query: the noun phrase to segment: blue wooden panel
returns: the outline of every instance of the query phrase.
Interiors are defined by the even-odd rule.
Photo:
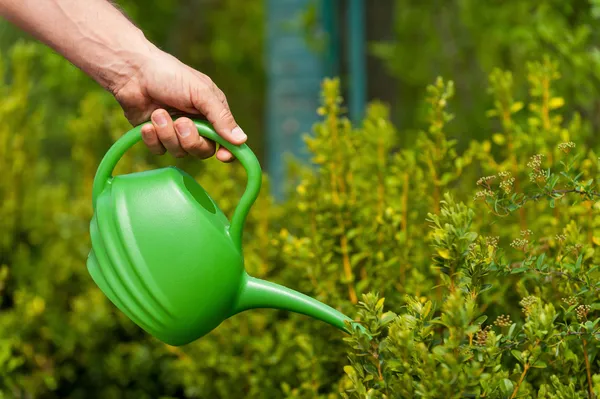
[[[301,12],[311,5],[311,0],[267,0],[267,58],[266,63],[268,79],[267,98],[267,141],[266,145],[267,163],[266,168],[272,182],[272,194],[279,199],[283,199],[286,176],[285,158],[288,153],[303,161],[308,161],[308,155],[302,139],[303,134],[310,132],[318,117],[316,110],[319,104],[320,84],[324,74],[323,56],[313,53],[307,46],[301,32],[294,31],[291,27]]]
[[[349,89],[349,113],[353,122],[358,123],[363,117],[366,101],[366,77],[365,38],[365,4],[364,0],[349,0],[348,25],[348,31],[349,43],[348,60],[350,76]]]

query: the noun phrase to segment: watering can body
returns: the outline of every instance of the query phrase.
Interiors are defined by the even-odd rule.
[[[93,203],[94,213],[90,225],[91,249],[87,262],[88,270],[93,280],[115,306],[143,329],[165,343],[176,346],[187,344],[207,334],[232,315],[252,308],[278,308],[305,314],[345,330],[350,319],[334,309],[307,296],[282,286],[251,277],[245,271],[242,250],[242,230],[246,216],[259,191],[262,179],[259,162],[246,145],[234,146],[220,138],[206,122],[194,121],[200,134],[227,147],[245,167],[248,174],[248,185],[230,221],[203,188],[186,172],[174,167],[169,167],[123,175],[112,176],[113,169],[126,150],[141,140],[141,126],[134,128],[113,145],[100,164],[93,186]]]

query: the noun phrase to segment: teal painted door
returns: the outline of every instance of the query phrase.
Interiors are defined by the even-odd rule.
[[[271,192],[278,199],[283,199],[286,182],[286,155],[290,155],[307,163],[309,159],[302,137],[305,133],[309,133],[318,116],[316,113],[319,103],[320,83],[324,75],[324,64],[321,55],[310,50],[296,23],[299,16],[312,2],[308,0],[267,0],[267,60],[266,64],[268,80],[267,97],[267,119],[266,168],[272,182]]]

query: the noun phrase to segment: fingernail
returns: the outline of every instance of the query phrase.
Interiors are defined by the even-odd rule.
[[[154,115],[154,119],[155,123],[161,127],[163,127],[167,125],[167,120],[165,115],[161,112]]]
[[[234,139],[239,140],[243,140],[247,138],[246,134],[244,133],[242,129],[238,126],[239,127],[234,128],[231,133]]]
[[[192,130],[187,125],[183,125],[181,126],[177,126],[177,130],[181,137],[188,137],[192,132]]]

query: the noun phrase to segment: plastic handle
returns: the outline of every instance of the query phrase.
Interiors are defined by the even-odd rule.
[[[243,226],[250,209],[258,196],[262,182],[262,173],[260,164],[254,153],[246,144],[236,145],[230,143],[216,133],[210,124],[204,121],[193,120],[200,135],[216,142],[228,149],[240,162],[246,170],[248,177],[247,186],[231,219],[230,234],[236,245],[241,251]],[[111,179],[115,167],[125,152],[142,139],[141,132],[142,127],[151,122],[147,122],[132,129],[116,141],[107,152],[100,163],[94,179],[92,191],[92,204],[95,212],[97,199]]]

